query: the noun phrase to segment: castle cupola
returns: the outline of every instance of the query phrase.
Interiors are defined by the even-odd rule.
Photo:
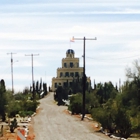
[[[69,49],[66,51],[66,58],[74,58],[74,53],[75,55],[74,51],[75,50]]]

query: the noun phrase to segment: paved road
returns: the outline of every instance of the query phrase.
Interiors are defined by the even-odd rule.
[[[50,93],[48,96],[42,99],[41,98],[40,110],[38,114],[33,118],[34,126],[33,124],[35,135],[35,140],[101,140],[110,139],[105,136],[100,135],[98,134],[97,136],[96,132],[91,131],[90,127],[85,121],[81,121],[80,119],[70,115],[64,112],[64,110],[68,107],[62,106],[57,106],[54,102],[53,97],[53,93]]]

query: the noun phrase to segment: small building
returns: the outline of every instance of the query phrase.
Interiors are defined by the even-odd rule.
[[[57,69],[57,76],[52,78],[52,91],[55,91],[56,90],[58,86],[63,86],[61,87],[68,85],[66,86],[71,86],[72,84],[73,78],[80,77],[78,78],[82,78],[83,76],[83,67],[79,67],[79,58],[77,58],[76,59],[74,50],[70,49],[69,48],[66,52],[66,58],[63,58],[62,61],[62,67],[58,68]],[[90,78],[88,77],[87,76],[87,81],[90,82]]]

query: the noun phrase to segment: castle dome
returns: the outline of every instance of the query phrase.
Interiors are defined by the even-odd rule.
[[[66,51],[66,57],[69,58],[74,58],[74,53],[75,55],[74,50],[70,49],[69,49]]]
[[[69,48],[66,52],[66,54],[74,54],[74,50],[70,49]]]

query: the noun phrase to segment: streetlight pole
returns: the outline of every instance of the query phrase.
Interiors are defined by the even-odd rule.
[[[14,88],[13,75],[13,56],[12,55],[17,53],[11,53],[13,52],[9,53],[6,53],[9,55],[10,53],[11,57],[11,73],[12,85],[12,94],[14,94]]]
[[[84,38],[86,37],[82,38],[74,38],[73,36],[72,40],[74,41],[75,40],[83,40],[83,97],[82,110],[82,116],[81,120],[84,120],[85,112],[85,95],[86,85],[86,81],[85,68],[85,40],[97,40],[96,36],[95,38]]]

